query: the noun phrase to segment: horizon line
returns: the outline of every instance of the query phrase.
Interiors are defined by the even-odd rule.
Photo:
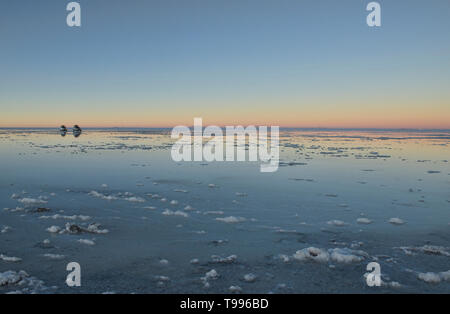
[[[317,126],[313,127],[291,126],[277,126],[281,129],[292,129],[315,130],[399,130],[397,131],[406,130],[411,130],[434,131],[450,131],[450,127],[446,128],[438,128],[404,127],[323,127]],[[82,127],[82,129],[172,129],[177,126],[88,126],[86,127]],[[59,129],[59,127],[51,126],[0,126],[0,129]],[[245,127],[249,125],[238,124],[233,126],[241,126]],[[218,127],[223,128],[227,127],[227,125],[217,125]],[[194,126],[190,124],[189,128],[193,128]],[[253,125],[256,127],[263,126],[261,125]]]

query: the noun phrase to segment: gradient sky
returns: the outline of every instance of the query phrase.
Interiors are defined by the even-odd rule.
[[[82,28],[71,28],[66,25],[66,6],[70,0],[2,0],[0,4],[0,127],[25,126],[58,126],[62,124],[88,126],[157,126],[192,125],[194,117],[203,117],[205,124],[255,124],[305,127],[450,128],[450,0],[421,1],[399,0],[379,1],[382,6],[382,28],[375,29],[367,27],[365,7],[370,0],[159,0],[80,0],[82,12]]]

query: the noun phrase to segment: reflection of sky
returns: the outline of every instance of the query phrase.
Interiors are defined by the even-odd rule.
[[[4,187],[14,184],[13,190],[18,188],[33,192],[42,189],[64,193],[65,189],[88,192],[97,189],[105,182],[114,191],[129,191],[137,194],[157,190],[162,194],[170,192],[164,184],[153,186],[150,182],[179,182],[179,187],[198,192],[201,197],[211,197],[221,208],[232,201],[235,192],[243,191],[253,196],[252,201],[239,215],[257,215],[259,219],[275,219],[281,210],[280,224],[289,224],[288,216],[300,208],[305,211],[305,220],[315,222],[332,219],[334,215],[343,215],[342,220],[353,220],[362,212],[383,222],[392,216],[402,216],[414,228],[432,227],[450,222],[448,214],[448,191],[450,167],[446,160],[449,155],[449,133],[355,132],[340,133],[338,137],[327,137],[328,132],[281,132],[281,161],[306,162],[301,166],[283,166],[274,174],[260,174],[258,163],[174,163],[170,157],[170,138],[166,135],[129,132],[103,132],[87,130],[77,140],[70,136],[63,138],[56,132],[40,131],[33,134],[21,131],[14,134],[5,130],[0,133],[1,173],[0,185]],[[214,183],[221,186],[221,194],[208,195],[209,189],[195,182]],[[349,204],[353,211],[335,213],[332,209],[343,203]],[[146,182],[146,188],[137,187],[136,182]],[[376,224],[373,228],[385,228],[390,226]],[[326,194],[337,194],[338,198],[325,197]],[[427,171],[440,171],[431,174]],[[442,139],[435,138],[437,133]]]
[[[314,127],[408,127],[449,128],[450,115],[449,72],[449,1],[437,0],[429,4],[417,0],[382,1],[382,29],[370,29],[365,23],[365,2],[351,1],[243,0],[221,1],[192,0],[186,1],[124,1],[114,0],[82,1],[82,29],[70,29],[65,24],[65,1],[41,1],[21,0],[0,2],[0,37],[2,44],[0,51],[0,126],[23,125],[54,125],[78,123],[82,126],[172,126],[178,124],[191,125],[193,116],[202,116],[208,124],[240,123]]]

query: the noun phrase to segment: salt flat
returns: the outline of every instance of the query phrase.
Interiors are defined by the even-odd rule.
[[[280,152],[281,166],[276,173],[260,173],[258,162],[222,163],[173,162],[170,157],[171,140],[167,130],[85,130],[79,138],[63,138],[52,130],[0,130],[0,292],[79,293],[212,293],[393,292],[450,292],[449,272],[450,268],[450,167],[448,160],[450,149],[450,131],[427,131],[283,130],[280,135]],[[368,287],[365,282],[366,264],[374,260],[381,265],[383,285],[377,288]],[[78,261],[82,270],[82,287],[69,288],[65,283],[66,264]]]

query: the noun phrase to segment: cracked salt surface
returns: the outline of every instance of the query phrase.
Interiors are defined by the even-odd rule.
[[[54,291],[58,287],[52,287],[50,288],[45,286],[43,281],[29,275],[23,270],[16,272],[17,271],[8,270],[10,271],[0,272],[0,288],[4,288],[8,289],[7,293],[12,294],[21,294],[25,293],[29,294],[42,293],[48,293]]]
[[[423,273],[419,273],[417,278],[425,282],[435,284],[439,283],[442,281],[450,281],[450,270],[448,270],[448,271],[436,273],[431,272]]]

